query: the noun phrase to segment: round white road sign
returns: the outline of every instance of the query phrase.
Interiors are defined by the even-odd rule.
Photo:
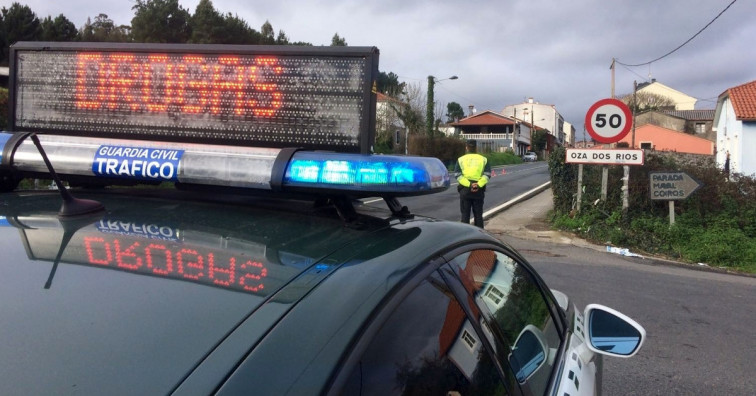
[[[627,135],[631,128],[632,115],[628,106],[620,100],[611,98],[600,100],[591,106],[586,115],[585,120],[585,125],[587,130],[593,139],[601,143],[611,143],[618,142]]]

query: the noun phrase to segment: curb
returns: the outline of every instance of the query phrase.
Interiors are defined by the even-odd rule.
[[[484,221],[488,220],[494,216],[516,204],[524,201],[531,198],[539,193],[544,191],[551,186],[551,180],[545,183],[532,189],[506,202],[499,206],[489,210],[483,213],[483,217]]]

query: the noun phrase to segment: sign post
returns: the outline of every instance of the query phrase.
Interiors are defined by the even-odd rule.
[[[628,197],[629,165],[644,165],[644,151],[639,149],[567,149],[565,162],[570,163],[579,164],[578,199],[577,211],[580,210],[580,201],[582,193],[582,168],[584,164],[597,164],[604,165],[602,175],[602,192],[601,199],[606,201],[606,179],[608,179],[608,169],[606,165],[623,165],[625,171],[623,193],[623,209],[628,208],[625,203],[629,201]]]
[[[586,129],[594,140],[607,145],[619,141],[627,135],[631,128],[632,122],[632,114],[628,106],[623,102],[617,99],[610,98],[600,100],[592,105],[586,114],[585,121]],[[605,201],[607,196],[608,174],[608,169],[605,165],[602,170],[602,182],[601,199]],[[627,202],[629,192],[625,188],[623,202]],[[629,177],[629,168],[625,167],[626,178]],[[627,206],[623,204],[623,209],[627,209]]]
[[[670,226],[674,224],[675,220],[674,215],[674,201],[686,199],[702,185],[699,181],[682,171],[674,172],[651,172],[649,175],[650,188],[649,189],[652,200],[669,200],[669,210]]]

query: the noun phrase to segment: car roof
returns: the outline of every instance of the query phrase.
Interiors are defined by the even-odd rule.
[[[77,197],[95,198],[107,207],[103,215],[66,220],[56,216],[61,197],[55,192],[21,192],[0,194],[0,244],[4,257],[0,270],[7,286],[0,289],[0,298],[15,303],[0,305],[4,336],[2,377],[16,379],[3,385],[24,393],[54,393],[69,388],[86,393],[156,393],[213,391],[248,353],[260,358],[246,360],[258,372],[281,376],[280,364],[287,364],[286,376],[298,371],[302,375],[265,382],[277,390],[289,381],[324,378],[311,373],[332,369],[322,361],[337,362],[339,353],[369,314],[392,288],[435,252],[464,239],[495,240],[474,227],[424,218],[395,218],[387,211],[360,208],[358,219],[345,223],[332,206],[321,206],[308,202],[227,195],[216,196],[157,189],[105,189],[93,192],[77,192]],[[302,337],[302,327],[312,326],[308,339],[291,339],[292,334]],[[332,349],[319,349],[323,345],[335,345]]]

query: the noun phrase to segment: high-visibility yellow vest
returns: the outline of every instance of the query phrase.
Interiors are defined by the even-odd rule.
[[[457,179],[460,185],[466,187],[470,187],[471,183],[477,182],[479,187],[482,187],[486,185],[488,181],[488,177],[484,173],[487,162],[487,158],[477,153],[469,153],[459,158],[458,161],[459,168],[461,172]]]

